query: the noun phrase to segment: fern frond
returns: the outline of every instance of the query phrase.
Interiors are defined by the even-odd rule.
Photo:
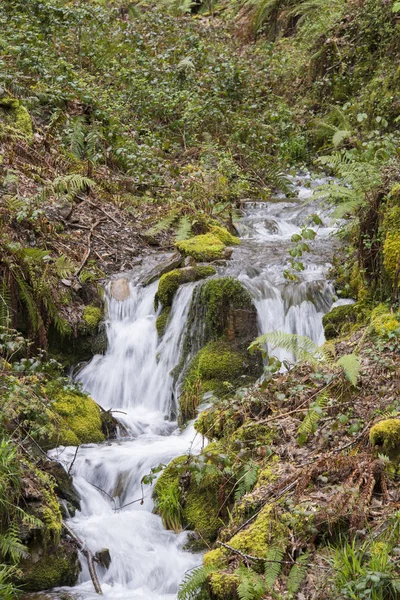
[[[268,550],[266,557],[265,570],[265,584],[267,591],[272,591],[273,587],[279,576],[281,571],[282,566],[281,562],[283,559],[285,552],[283,548],[278,546],[271,546]]]
[[[336,365],[342,368],[344,372],[345,378],[354,386],[356,386],[360,370],[360,358],[356,355],[352,353],[352,354],[343,355],[337,362]]]
[[[300,588],[306,575],[309,558],[309,554],[307,551],[305,554],[301,555],[291,569],[288,576],[287,583],[287,588],[288,592],[292,594],[296,594]]]
[[[71,260],[65,255],[60,255],[54,263],[54,267],[57,275],[61,278],[65,278],[74,273],[75,267]]]
[[[257,480],[259,471],[259,466],[251,460],[249,463],[244,466],[239,475],[239,479],[235,493],[235,500],[239,500],[242,496],[252,490]]]
[[[172,210],[162,219],[146,231],[145,233],[149,235],[154,235],[164,231],[168,230],[177,218],[178,214],[177,210]]]
[[[70,174],[72,175],[59,176],[53,181],[51,186],[52,190],[56,195],[60,195],[64,194],[68,196],[74,196],[79,193],[86,190],[86,189],[95,187],[95,182],[92,180],[79,174]]]
[[[315,431],[317,423],[324,413],[324,409],[326,406],[329,399],[329,394],[325,392],[319,395],[314,402],[310,405],[309,409],[302,422],[298,430],[298,441],[299,445],[303,445],[307,440],[311,434]]]
[[[261,335],[250,345],[249,349],[252,350],[261,346],[268,346],[268,354],[272,354],[275,349],[280,348],[292,353],[296,360],[300,362],[306,362],[313,366],[319,366],[324,363],[329,365],[333,362],[331,355],[321,347],[314,343],[309,337],[286,333],[278,330]]]
[[[181,241],[183,241],[189,238],[191,234],[191,223],[189,217],[185,215],[179,219],[178,225],[176,230],[175,239],[176,242]]]
[[[26,547],[22,543],[20,539],[20,534],[18,526],[16,524],[12,524],[4,534],[0,534],[0,555],[3,561],[8,559],[15,563],[21,558],[26,557],[28,553]]]
[[[208,565],[197,568],[192,571],[187,573],[183,581],[180,585],[178,593],[178,600],[197,600],[207,581],[209,575],[216,570],[216,566]]]
[[[254,571],[243,566],[242,566],[235,570],[235,575],[239,576],[239,583],[237,589],[237,593],[240,600],[261,600],[265,592],[265,585],[263,579]]]

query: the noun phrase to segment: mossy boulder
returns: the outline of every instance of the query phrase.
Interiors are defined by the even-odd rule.
[[[199,485],[189,468],[189,456],[182,456],[175,459],[166,467],[156,483],[154,492],[156,511],[162,518],[164,525],[168,528],[179,531],[186,527],[196,532],[203,541],[210,542],[214,540],[223,522],[219,515],[220,509],[218,498],[218,489],[221,482],[218,474],[204,479]]]
[[[380,304],[371,312],[371,330],[377,335],[381,337],[387,337],[396,334],[400,335],[400,315],[391,312],[389,308],[384,304]]]
[[[74,586],[77,582],[80,569],[78,553],[74,545],[66,541],[62,541],[56,547],[52,547],[45,549],[39,545],[29,548],[30,552],[29,557],[23,559],[19,565],[21,576],[17,582],[25,592],[35,592],[63,586]]]
[[[233,388],[253,382],[259,373],[258,366],[251,355],[244,351],[240,351],[226,340],[221,339],[207,343],[197,354],[192,361],[185,377],[180,398],[180,419],[183,423],[188,419],[193,418],[204,393],[211,391],[215,394],[220,396],[232,391]]]
[[[207,341],[224,337],[238,346],[247,348],[258,334],[257,312],[249,293],[241,282],[231,277],[221,277],[207,281],[202,285],[192,302],[200,307],[203,313],[201,317],[205,326],[205,340]]]
[[[370,430],[369,437],[371,445],[379,448],[379,450],[389,457],[397,462],[400,462],[400,419],[386,419],[375,424]]]
[[[33,136],[33,127],[31,118],[28,111],[19,100],[7,96],[0,98],[0,120],[4,121],[16,130],[20,134],[28,140],[32,140]]]
[[[226,229],[223,227],[214,225],[216,226],[211,226],[210,233],[218,238],[221,242],[227,246],[235,245],[239,245],[241,242],[241,240],[233,235]]]
[[[190,256],[199,261],[207,262],[230,257],[230,251],[227,251],[227,246],[240,244],[240,240],[231,234],[225,228],[218,226],[212,226],[209,232],[194,237],[177,243],[176,246],[183,256]]]
[[[99,443],[104,441],[104,435],[102,429],[102,422],[99,407],[90,396],[75,392],[68,391],[58,392],[52,406],[53,411],[57,414],[59,421],[55,431],[48,445],[55,446],[62,445],[67,446],[71,445],[75,446],[86,443]]]
[[[175,269],[161,276],[155,298],[155,305],[157,309],[159,303],[165,307],[171,306],[173,301],[174,296],[180,285],[187,283],[197,281],[216,274],[216,272],[213,266],[190,266],[180,269]]]
[[[356,323],[359,317],[359,312],[357,304],[345,304],[347,305],[338,306],[334,308],[328,313],[324,315],[322,320],[324,329],[324,333],[327,340],[332,339],[349,332]]]

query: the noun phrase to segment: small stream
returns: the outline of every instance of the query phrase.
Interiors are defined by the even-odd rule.
[[[78,376],[84,387],[103,408],[121,411],[117,414],[129,432],[129,437],[100,445],[88,445],[80,448],[73,466],[74,483],[82,498],[81,510],[70,522],[70,526],[87,544],[92,551],[109,548],[112,560],[109,570],[99,567],[98,573],[106,600],[167,600],[176,598],[178,587],[186,572],[201,563],[203,556],[184,551],[188,533],[176,534],[163,528],[161,519],[153,513],[152,489],[145,485],[142,503],[141,479],[151,468],[189,451],[200,452],[202,441],[191,424],[182,431],[168,418],[173,412],[177,394],[170,372],[179,361],[194,284],[183,285],[176,294],[166,332],[162,340],[158,340],[155,326],[156,314],[153,303],[157,282],[145,287],[135,284],[135,277],[131,273],[130,298],[122,302],[115,301],[106,289],[108,308],[107,326],[108,349],[104,356],[95,356]],[[229,275],[238,278],[250,291],[258,312],[260,333],[276,330],[307,335],[317,343],[323,343],[322,315],[331,309],[335,299],[333,286],[326,281],[326,274],[333,251],[334,242],[331,235],[334,231],[328,215],[316,201],[312,201],[313,188],[324,180],[313,180],[307,174],[290,179],[294,197],[278,196],[268,203],[245,202],[237,227],[242,240],[225,266],[219,266],[219,275]],[[303,257],[305,267],[298,282],[287,282],[283,276],[293,233],[299,232],[309,213],[318,213],[323,222],[314,241],[310,242],[311,252]],[[77,598],[87,600],[97,598],[84,559],[79,584],[71,590]],[[51,454],[68,464],[75,454],[75,448],[53,450]],[[291,358],[282,352],[280,358]]]

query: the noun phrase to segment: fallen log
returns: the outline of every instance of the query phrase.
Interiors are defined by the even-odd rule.
[[[90,576],[97,594],[102,595],[102,591],[94,563],[94,558],[92,553],[88,547],[84,543],[73,531],[64,521],[63,523],[63,527],[68,534],[75,542],[79,550],[83,553],[86,558],[89,570]]]

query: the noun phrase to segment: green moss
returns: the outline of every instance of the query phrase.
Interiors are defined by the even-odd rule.
[[[99,443],[104,441],[104,437],[101,426],[100,407],[88,396],[73,392],[66,391],[58,394],[52,406],[53,410],[59,415],[61,422],[51,442],[56,445],[77,445],[85,443]]]
[[[372,446],[378,446],[384,454],[395,460],[400,460],[400,420],[396,419],[386,419],[376,424],[370,429],[369,438]]]
[[[77,582],[79,571],[79,563],[76,550],[68,544],[63,543],[44,554],[39,560],[35,561],[30,558],[23,561],[19,566],[22,572],[22,577],[18,582],[25,591],[35,592],[62,586],[74,586]]]
[[[161,338],[164,334],[169,316],[171,311],[171,307],[164,307],[160,315],[158,317],[156,321],[156,327],[158,335]]]
[[[224,407],[214,406],[201,412],[198,417],[195,423],[195,430],[206,437],[210,440],[216,439],[218,440],[231,434],[241,425],[241,417],[240,413],[232,414]]]
[[[28,111],[19,100],[8,97],[4,97],[0,99],[0,108],[5,114],[6,120],[19,132],[25,137],[30,140],[33,138],[33,130],[32,121]]]
[[[154,489],[154,495],[156,508],[156,512],[161,516],[164,525],[167,529],[171,529],[177,532],[181,531],[184,526],[183,510],[181,504],[181,495],[180,478],[183,473],[188,460],[188,456],[182,456],[176,458],[168,464],[158,479]]]
[[[229,543],[232,547],[245,553],[254,555],[260,558],[265,558],[269,547],[272,543],[276,544],[277,541],[286,539],[289,533],[287,528],[281,523],[279,519],[275,519],[273,513],[274,509],[273,505],[265,505],[254,522],[246,529],[241,531],[232,538]]]
[[[236,575],[232,573],[217,572],[211,574],[209,578],[209,584],[213,598],[217,600],[233,600],[237,598],[236,590],[240,582],[240,578]]]
[[[330,312],[324,315],[322,320],[324,329],[324,333],[327,340],[332,339],[349,332],[352,327],[357,321],[359,317],[358,305],[352,304],[334,307]]]
[[[197,532],[202,540],[211,541],[215,538],[222,522],[219,517],[218,488],[219,482],[218,477],[210,478],[200,486],[190,474],[190,485],[187,487],[187,477],[189,466],[189,460],[187,456],[182,456],[173,460],[165,469],[156,483],[154,491],[156,510],[161,517],[165,526],[176,531],[182,530],[185,526]],[[181,479],[184,475],[187,489],[183,489]]]
[[[381,337],[385,337],[391,334],[396,333],[400,333],[400,322],[396,315],[391,312],[385,304],[380,304],[372,311],[371,316],[371,327],[373,332]]]
[[[99,324],[102,319],[103,315],[102,310],[95,306],[90,305],[85,307],[83,314],[83,320],[85,325],[87,329],[91,330],[95,330]]]
[[[213,541],[217,536],[219,530],[223,524],[223,522],[219,515],[220,508],[218,500],[218,490],[220,482],[216,479],[206,485],[198,485],[192,478],[190,487],[188,491],[184,508],[184,517],[190,529],[194,530],[200,535],[201,539],[207,542]]]
[[[210,342],[198,353],[197,362],[197,366],[200,377],[204,380],[209,380],[211,379],[232,381],[242,374],[244,367],[244,359],[241,353],[233,351],[229,344],[223,341],[217,341],[215,342]]]
[[[389,233],[386,236],[383,248],[384,260],[384,264],[385,270],[389,277],[391,281],[394,281],[400,262],[400,228],[398,231]]]
[[[227,551],[222,548],[217,548],[208,552],[204,555],[203,562],[205,566],[213,566],[221,568],[227,565]]]
[[[233,236],[228,230],[222,227],[218,226],[212,226],[210,232],[210,233],[218,238],[221,242],[227,246],[232,245],[239,245],[242,241],[237,237]]]
[[[192,361],[184,381],[180,398],[180,417],[183,422],[195,416],[196,409],[200,402],[202,396],[205,392],[212,391],[216,394],[220,395],[227,391],[227,385],[229,390],[233,386],[243,382],[247,372],[249,363],[246,354],[235,349],[227,342],[223,340],[210,342],[201,349]]]
[[[202,279],[214,275],[216,272],[212,266],[197,266],[195,267],[189,267],[181,269],[175,269],[163,275],[160,279],[157,293],[155,299],[155,305],[157,309],[159,302],[165,307],[171,306],[174,296],[180,285]]]
[[[178,242],[175,244],[179,251],[185,256],[191,256],[197,260],[204,262],[220,259],[224,257],[225,244],[215,235],[208,233],[207,234],[199,235],[184,241]]]
[[[214,339],[224,334],[232,338],[235,332],[229,331],[230,325],[230,316],[232,316],[232,309],[241,309],[256,313],[250,294],[239,281],[231,277],[224,277],[220,278],[212,279],[203,284],[199,292],[198,304],[204,308],[205,312],[206,335],[207,339]]]

